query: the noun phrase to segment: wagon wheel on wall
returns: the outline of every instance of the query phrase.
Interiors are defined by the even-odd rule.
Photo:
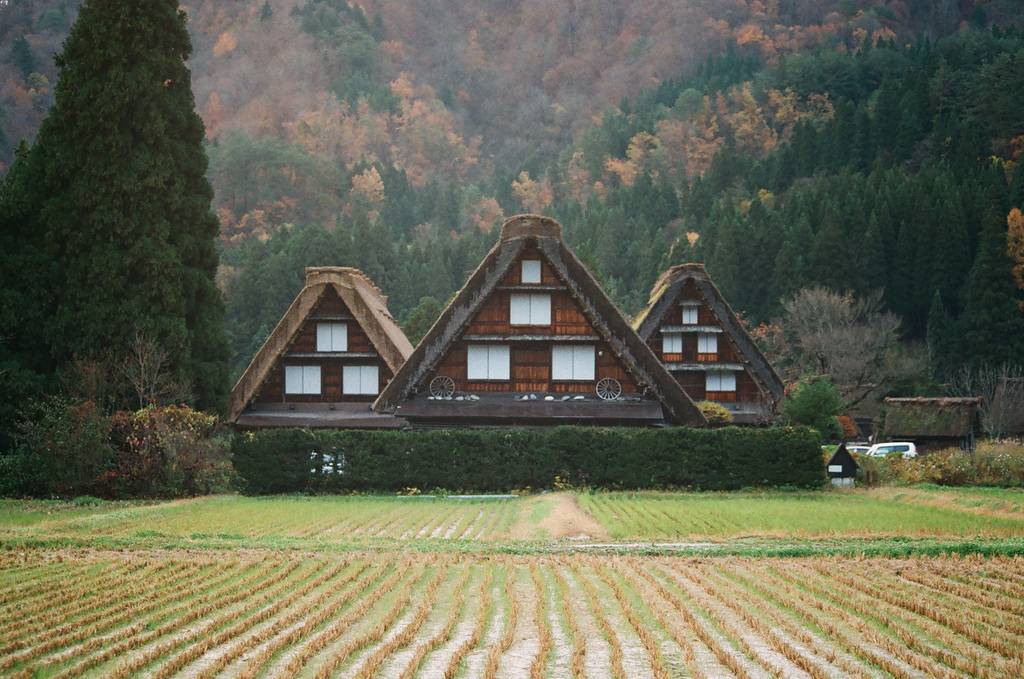
[[[613,378],[603,378],[597,382],[595,390],[597,395],[600,399],[608,401],[613,400],[617,400],[622,395],[622,386],[620,382]]]
[[[437,398],[447,398],[452,396],[455,391],[455,382],[451,377],[445,376],[434,377],[429,384],[429,391],[431,395]]]

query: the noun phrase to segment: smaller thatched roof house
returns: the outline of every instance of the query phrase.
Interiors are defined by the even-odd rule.
[[[391,428],[405,426],[405,422],[395,417],[372,412],[370,405],[412,352],[412,346],[389,312],[386,297],[362,271],[347,267],[311,267],[306,269],[305,285],[231,391],[228,420],[240,428],[276,427]]]
[[[880,433],[882,440],[912,441],[921,449],[935,449],[953,447],[973,449],[980,418],[981,398],[973,397],[947,397],[937,398],[916,397],[912,398],[885,398],[885,423]]]
[[[701,263],[675,265],[661,275],[652,288],[648,304],[634,321],[634,328],[693,400],[717,402],[731,411],[734,423],[742,424],[760,424],[770,421],[784,395],[784,386],[778,375],[738,318]]]

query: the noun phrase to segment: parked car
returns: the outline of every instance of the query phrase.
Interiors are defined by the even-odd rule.
[[[868,457],[885,457],[891,454],[901,454],[904,459],[910,459],[918,456],[916,445],[912,442],[886,442],[873,445],[866,453]]]
[[[857,455],[864,455],[868,454],[872,446],[869,444],[847,444],[847,449],[849,453]]]

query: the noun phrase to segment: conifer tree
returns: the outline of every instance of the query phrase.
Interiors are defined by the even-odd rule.
[[[10,52],[10,60],[18,69],[24,79],[28,79],[29,75],[37,69],[36,61],[29,44],[24,36],[21,36],[14,40]]]
[[[948,359],[948,340],[947,336],[949,320],[939,290],[935,290],[929,310],[927,324],[926,343],[928,351],[929,360],[934,377],[940,379],[944,378]]]
[[[968,364],[995,366],[1005,363],[1018,364],[1024,363],[1024,317],[1016,302],[1016,287],[1011,273],[1012,263],[1007,252],[1006,219],[991,207],[985,214],[976,257],[964,290],[964,310],[957,323],[957,339],[958,359]]]
[[[75,356],[125,351],[138,332],[152,338],[167,352],[177,377],[191,385],[200,407],[222,407],[227,391],[227,347],[223,325],[223,302],[213,279],[219,262],[215,242],[219,227],[211,208],[212,190],[206,178],[207,160],[202,144],[205,128],[195,109],[187,60],[192,50],[185,17],[176,0],[86,0],[56,62],[60,71],[54,102],[31,151],[38,208],[35,218],[44,237],[56,275],[48,282],[55,296],[46,328],[47,342],[57,368]]]

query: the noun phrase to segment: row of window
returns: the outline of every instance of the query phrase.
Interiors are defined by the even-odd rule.
[[[670,354],[678,354],[683,352],[683,333],[665,333],[663,336],[663,353]],[[698,353],[705,354],[718,354],[718,338],[717,334],[709,333],[700,333],[698,336]]]
[[[377,365],[369,366],[342,366],[342,393],[346,395],[376,395],[379,391],[379,371]],[[320,395],[322,391],[321,366],[285,366],[285,393],[289,395]]]
[[[552,364],[551,379],[555,381],[593,381],[595,377],[595,348],[591,346],[552,346]],[[506,381],[510,379],[510,347],[506,345],[471,345],[468,349],[467,376],[469,380],[491,380]],[[285,393],[289,395],[320,395],[322,391],[321,366],[285,366]],[[379,366],[343,366],[342,393],[346,395],[376,395],[379,391]],[[708,371],[706,375],[706,390],[710,392],[736,392],[736,373],[731,371]]]
[[[554,345],[551,352],[551,379],[555,381],[594,381],[596,372],[596,354],[594,345]],[[506,381],[510,379],[510,345],[489,344],[487,345],[470,345],[467,349],[467,379],[473,381]]]

